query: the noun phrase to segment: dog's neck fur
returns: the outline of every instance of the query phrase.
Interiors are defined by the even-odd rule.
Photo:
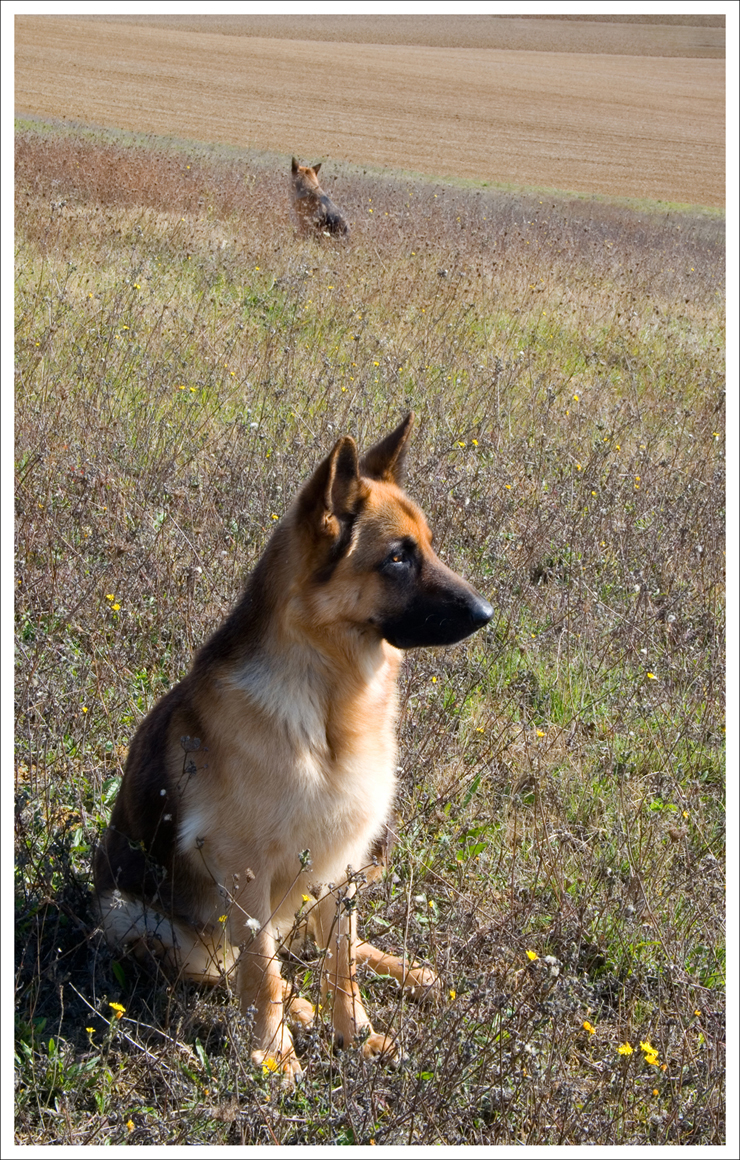
[[[285,582],[283,556],[287,527],[277,528],[240,601],[227,621],[199,653],[194,671],[206,672],[215,659],[223,685],[248,696],[252,704],[269,717],[278,722],[296,748],[307,747],[317,755],[331,752],[332,719],[339,716],[346,722],[352,715],[352,703],[361,700],[367,705],[367,695],[375,690],[377,707],[391,731],[395,724],[395,689],[401,654],[385,642],[370,625],[364,633],[357,626],[335,622],[329,632],[325,626],[316,632],[311,631],[312,613],[306,602],[307,577]],[[259,631],[250,629],[258,621]]]
[[[400,657],[397,651],[381,640],[364,642],[353,649],[353,679],[338,684],[335,677],[336,668],[331,656],[304,637],[291,642],[289,650],[274,650],[268,660],[265,652],[258,648],[235,666],[226,680],[229,685],[247,695],[252,703],[267,715],[278,720],[293,742],[302,748],[306,746],[317,755],[331,752],[331,720],[336,713],[342,713],[345,723],[350,716],[353,700],[366,699],[369,691],[376,687],[379,710],[387,715],[389,729],[395,723],[395,686]],[[351,648],[353,632],[348,632],[345,646]],[[263,643],[266,650],[270,648],[269,639]],[[264,679],[269,667],[271,680]]]

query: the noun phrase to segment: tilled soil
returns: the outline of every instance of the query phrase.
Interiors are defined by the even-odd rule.
[[[724,29],[697,19],[697,25],[521,19],[491,23],[482,18],[422,17],[414,18],[332,18],[226,17],[140,18],[16,16],[16,108],[20,113],[297,155],[312,164],[320,158],[498,183],[715,206],[724,206]],[[377,43],[393,33],[398,43]],[[251,28],[271,35],[248,35]]]

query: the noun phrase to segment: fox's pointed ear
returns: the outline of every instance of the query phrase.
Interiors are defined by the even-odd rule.
[[[363,474],[372,478],[401,485],[405,476],[405,462],[408,443],[415,416],[411,411],[395,430],[374,446],[363,456],[360,467]]]
[[[313,168],[313,172],[317,175],[321,167],[322,162],[320,162],[311,167]]]
[[[292,159],[291,166],[292,173],[297,173],[299,166],[296,158],[293,155]]]
[[[356,444],[349,435],[339,440],[328,457],[321,463],[300,493],[299,504],[302,520],[309,522],[321,534],[333,539],[339,538],[346,521],[355,515],[362,490]]]

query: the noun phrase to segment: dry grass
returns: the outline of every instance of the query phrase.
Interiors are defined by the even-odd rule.
[[[605,203],[479,192],[335,170],[331,194],[354,226],[349,244],[299,240],[289,221],[287,172],[265,159],[29,131],[17,139],[17,638],[16,1135],[20,1143],[119,1143],[720,1144],[724,1138],[724,955],[723,222],[718,217],[669,214]],[[188,667],[191,654],[235,599],[273,524],[321,454],[346,430],[365,444],[411,407],[420,413],[408,488],[428,512],[445,558],[497,604],[497,621],[463,647],[410,655],[402,683],[400,836],[388,878],[364,897],[360,913],[375,942],[427,956],[445,981],[442,1003],[427,1012],[408,1007],[386,981],[366,980],[374,1012],[402,1035],[409,1057],[398,1071],[366,1066],[353,1050],[333,1057],[321,1030],[300,1044],[307,1077],[294,1095],[249,1067],[249,1025],[227,997],[169,985],[112,956],[94,933],[89,852],[108,815],[128,741],[145,711]],[[293,966],[310,994],[318,972]]]

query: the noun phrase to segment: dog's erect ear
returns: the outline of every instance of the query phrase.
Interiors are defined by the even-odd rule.
[[[363,474],[372,478],[401,485],[405,476],[405,461],[409,438],[415,415],[411,411],[396,429],[374,446],[363,456],[360,467]]]
[[[349,435],[339,440],[328,457],[321,463],[303,489],[300,495],[300,510],[302,519],[308,521],[322,534],[334,539],[341,534],[343,524],[356,513],[362,489],[360,481],[359,466],[356,444]]]
[[[359,490],[359,464],[356,444],[350,436],[344,436],[336,445],[329,457],[330,471],[325,501],[326,509],[339,518],[346,517],[355,513]]]

